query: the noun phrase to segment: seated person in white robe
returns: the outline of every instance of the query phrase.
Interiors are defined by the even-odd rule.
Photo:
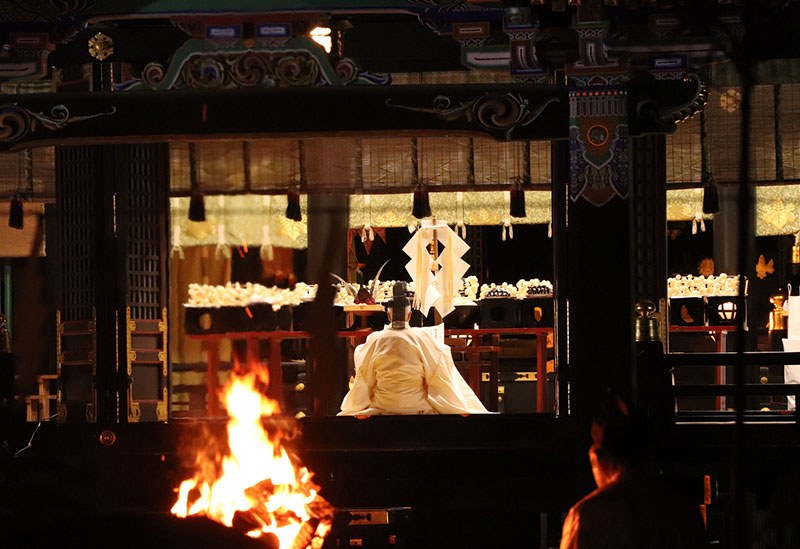
[[[407,324],[412,312],[405,297],[405,288],[403,283],[402,296],[396,288],[394,303],[389,312],[390,325],[383,330],[369,335],[364,344],[358,346],[354,351],[355,379],[352,387],[342,402],[340,415],[423,414],[489,413],[455,367],[449,347],[422,328],[412,328]]]

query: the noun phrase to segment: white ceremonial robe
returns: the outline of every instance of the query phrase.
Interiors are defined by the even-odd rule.
[[[784,383],[789,384],[795,384],[800,383],[800,365],[796,364],[792,365],[784,365]],[[784,351],[791,352],[796,352],[800,351],[800,339],[783,339]],[[787,396],[787,409],[790,411],[795,411],[796,407],[795,396]]]
[[[354,356],[356,376],[352,387],[342,402],[340,415],[423,414],[489,413],[455,367],[450,350],[444,343],[437,341],[427,330],[416,328],[394,329],[387,325],[384,330],[370,334],[364,343],[355,349]]]

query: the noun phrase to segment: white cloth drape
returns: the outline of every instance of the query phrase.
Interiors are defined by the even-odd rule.
[[[393,329],[388,325],[384,330],[370,334],[364,344],[358,346],[354,354],[356,373],[354,384],[342,402],[340,415],[425,414],[489,413],[455,367],[449,348],[425,330],[417,328]]]

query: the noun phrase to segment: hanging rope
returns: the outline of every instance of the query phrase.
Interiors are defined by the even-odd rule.
[[[264,212],[266,212],[262,226],[262,239],[261,243],[260,256],[262,260],[272,261],[274,258],[274,251],[270,234],[271,206],[271,199],[270,195],[265,195],[262,199],[262,204]]]
[[[505,209],[507,216],[502,223],[502,232],[501,237],[502,241],[506,241],[506,239],[514,239],[513,226],[511,222],[511,218],[509,214],[510,210],[511,195],[510,191],[504,191],[503,194],[505,205]]]
[[[177,217],[173,215],[172,218],[173,222],[172,233],[172,245],[170,253],[170,257],[177,253],[180,260],[186,259],[182,248],[181,231],[181,227]],[[177,211],[181,200],[175,196],[170,199],[171,203],[171,207],[173,211]]]

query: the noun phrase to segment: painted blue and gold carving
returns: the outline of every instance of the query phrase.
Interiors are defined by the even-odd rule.
[[[612,88],[586,88],[570,92],[570,197],[575,202],[581,197],[600,207],[616,196],[625,199],[629,196],[631,175],[630,162],[630,149],[627,118],[627,95],[624,90]]]

